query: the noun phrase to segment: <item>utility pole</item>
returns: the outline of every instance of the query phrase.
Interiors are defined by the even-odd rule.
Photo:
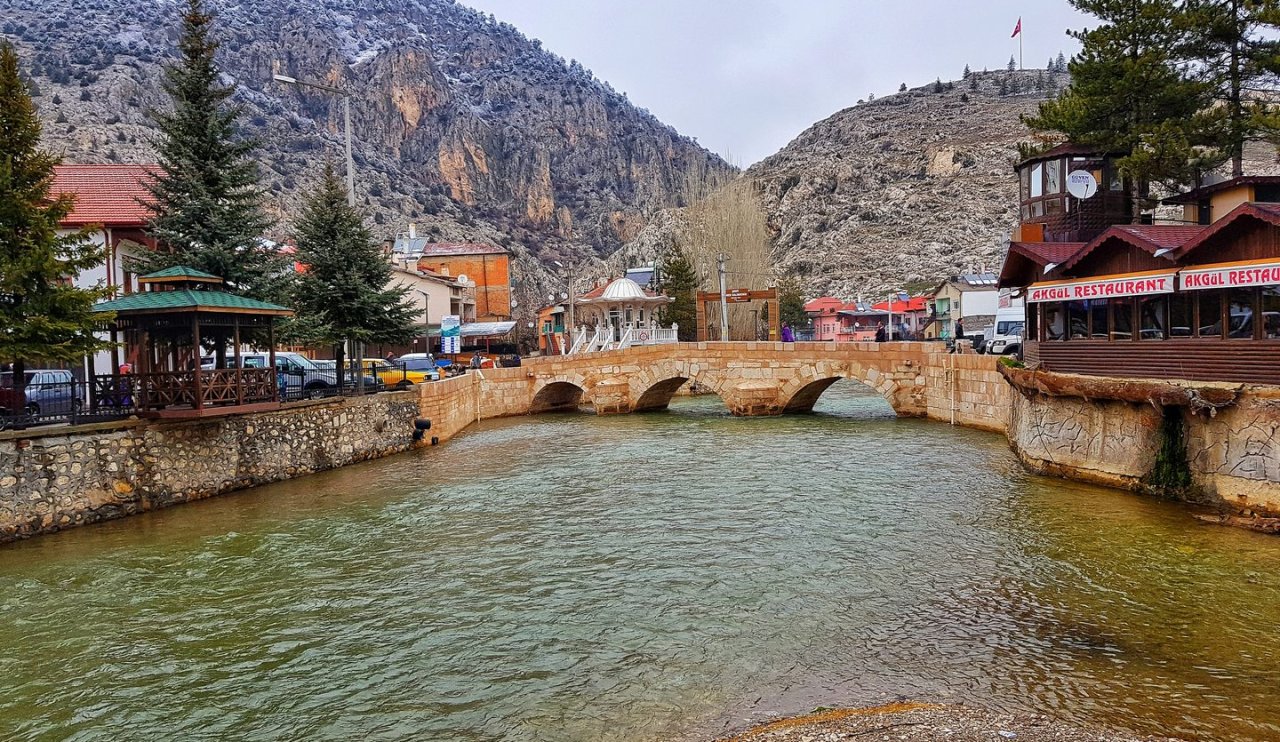
[[[431,348],[429,330],[429,292],[419,289],[419,293],[424,297],[424,331],[423,335],[424,339],[425,349],[427,353],[431,353]]]
[[[557,261],[551,261],[557,266],[561,268],[563,272],[563,278],[567,285],[567,318],[568,348],[572,349],[576,333],[576,328],[574,311],[575,299],[575,277],[573,267]]]
[[[721,342],[728,342],[728,332],[729,325],[728,316],[727,302],[726,267],[727,257],[722,253],[717,255],[717,265],[719,281],[721,319],[720,326],[720,338]]]
[[[341,97],[344,105],[344,128],[346,171],[346,182],[349,207],[354,207],[356,203],[356,198],[354,182],[354,166],[352,148],[351,108],[351,93],[334,87],[314,82],[304,81],[288,76],[276,74],[273,79],[284,84],[317,89]]]

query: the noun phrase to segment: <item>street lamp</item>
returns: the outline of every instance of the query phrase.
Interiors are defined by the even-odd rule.
[[[277,74],[272,79],[281,83],[320,90],[341,97],[344,109],[345,147],[346,171],[346,182],[349,206],[355,207],[356,201],[354,182],[354,171],[352,149],[352,137],[350,104],[351,94],[340,89],[319,83],[304,81],[288,76]]]
[[[429,329],[429,292],[419,289],[419,293],[424,297],[424,340],[425,348],[427,353],[431,352]]]
[[[567,284],[568,301],[567,304],[567,319],[569,332],[570,344],[572,344],[576,328],[574,312],[574,277],[572,273],[572,269],[559,261],[551,261],[565,273],[563,277]]]

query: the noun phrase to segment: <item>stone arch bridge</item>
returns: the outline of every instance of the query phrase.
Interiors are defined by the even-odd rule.
[[[1003,431],[1008,405],[1007,388],[990,356],[947,354],[939,343],[841,343],[705,342],[646,346],[600,353],[527,359],[521,368],[488,369],[444,384],[464,384],[474,391],[463,404],[473,419],[570,410],[589,403],[600,414],[618,414],[664,409],[680,387],[690,381],[720,396],[734,416],[761,416],[810,411],[824,390],[841,379],[853,379],[878,391],[899,415],[935,417]],[[427,390],[438,385],[424,385],[424,413],[432,412]]]

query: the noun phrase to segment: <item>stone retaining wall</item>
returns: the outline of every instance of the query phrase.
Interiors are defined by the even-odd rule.
[[[928,418],[993,432],[1007,433],[1010,421],[1011,389],[998,370],[998,358],[987,355],[930,353],[924,365],[926,414]]]
[[[413,422],[418,415],[418,398],[412,391],[296,404],[278,411],[177,422],[130,422],[0,433],[0,542],[118,517],[333,468],[410,449],[412,444]]]

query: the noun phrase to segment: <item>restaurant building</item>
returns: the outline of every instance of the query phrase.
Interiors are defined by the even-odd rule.
[[[999,282],[1025,296],[1027,309],[1024,351],[1028,366],[1056,372],[1106,376],[1280,384],[1280,204],[1270,200],[1280,195],[1280,178],[1250,176],[1205,186],[1165,201],[1184,207],[1183,220],[1172,224],[1138,224],[1112,207],[1064,195],[1060,208],[1063,214],[1093,212],[1089,219],[1049,218],[1050,208],[1028,209],[1028,202],[1044,201],[1051,186],[1043,161],[1020,163],[1018,175],[1023,186],[1022,222],[1015,236],[1010,246]],[[1097,166],[1101,195],[1112,198],[1109,159],[1075,150],[1082,162]],[[1036,190],[1030,169],[1039,167],[1040,188]],[[1058,168],[1075,164],[1067,159]]]

